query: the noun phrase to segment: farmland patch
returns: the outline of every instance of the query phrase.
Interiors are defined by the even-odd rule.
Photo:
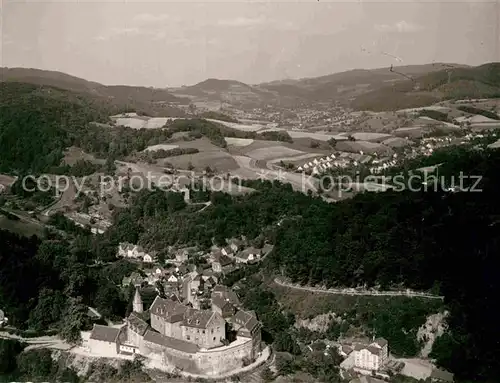
[[[160,144],[156,144],[158,145],[154,145],[147,147],[145,150],[144,148],[145,153],[147,151],[152,151],[163,150],[167,151],[173,149],[178,148],[178,145]]]
[[[304,152],[293,149],[283,146],[272,146],[272,147],[256,149],[251,151],[247,153],[247,157],[248,156],[257,160],[269,160],[277,158],[281,158],[290,157],[296,156],[304,154]]]
[[[225,139],[228,145],[230,145],[240,147],[244,147],[249,145],[253,143],[255,141],[252,139],[239,138],[229,137],[225,137]]]
[[[210,151],[193,154],[189,154],[167,158],[158,162],[164,166],[168,163],[179,169],[187,169],[191,165],[194,169],[199,171],[204,170],[207,166],[218,172],[224,171],[229,171],[238,168],[238,165],[231,155],[223,151],[220,150],[216,151]]]

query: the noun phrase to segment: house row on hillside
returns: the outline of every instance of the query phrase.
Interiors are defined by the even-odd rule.
[[[120,257],[137,260],[147,263],[152,263],[154,260],[154,254],[150,254],[146,252],[144,248],[140,245],[127,243],[120,243],[118,247],[118,251],[117,256]]]

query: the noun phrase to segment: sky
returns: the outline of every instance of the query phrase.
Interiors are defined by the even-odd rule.
[[[353,69],[442,62],[476,65],[500,60],[500,0],[452,1],[387,1],[381,2],[357,0],[347,1],[308,0],[290,1],[191,1],[93,0],[39,1],[1,0],[0,67],[27,67],[60,71],[100,83],[168,87],[194,84],[209,78],[232,79],[252,84],[289,78],[313,77]]]

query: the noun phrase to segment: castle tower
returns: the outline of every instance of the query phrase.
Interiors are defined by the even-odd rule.
[[[137,286],[136,289],[133,301],[133,311],[138,313],[142,313],[143,311],[143,303],[139,292],[139,288]]]

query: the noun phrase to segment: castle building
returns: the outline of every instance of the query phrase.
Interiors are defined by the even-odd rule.
[[[129,315],[124,326],[117,328],[95,325],[88,340],[84,344],[92,354],[109,356],[119,354],[140,354],[147,358],[152,358],[167,366],[171,366],[190,373],[212,375],[222,374],[242,367],[246,360],[254,361],[260,351],[260,323],[252,311],[239,311],[227,320],[232,323],[237,333],[236,339],[230,343],[226,342],[226,320],[218,313],[211,310],[199,310],[182,304],[178,301],[156,297],[149,310],[144,311],[143,303],[138,289],[136,289],[133,302],[134,311]],[[231,295],[226,289],[219,287],[221,295]]]
[[[174,301],[161,298],[158,295],[151,306],[150,311],[151,327],[160,333],[169,337],[194,343],[203,348],[213,348],[222,345],[222,340],[225,339],[225,321],[221,315],[213,311],[193,309]]]

